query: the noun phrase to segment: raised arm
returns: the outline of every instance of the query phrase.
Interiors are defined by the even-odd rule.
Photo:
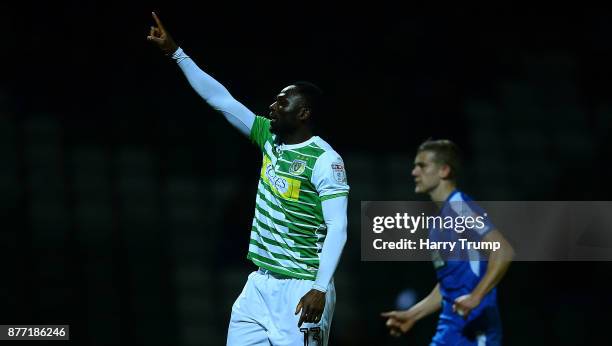
[[[239,102],[235,100],[226,88],[209,75],[199,68],[191,58],[176,44],[155,13],[151,13],[156,23],[156,26],[152,26],[147,40],[153,43],[166,55],[175,60],[185,75],[192,88],[212,107],[223,114],[226,119],[244,135],[249,136],[256,115]]]

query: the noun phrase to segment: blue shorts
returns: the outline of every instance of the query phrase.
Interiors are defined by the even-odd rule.
[[[443,305],[436,332],[431,342],[430,346],[440,346],[444,345],[463,346],[501,345],[502,334],[501,321],[497,307],[495,305],[479,306],[471,312],[467,320],[452,311],[452,303],[443,299]]]

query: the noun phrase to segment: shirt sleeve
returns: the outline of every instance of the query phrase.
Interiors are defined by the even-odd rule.
[[[327,234],[319,258],[319,267],[313,288],[322,292],[326,292],[337,267],[345,244],[347,239],[347,209],[348,199],[345,195],[340,197],[329,199],[321,202],[324,219],[327,227]]]
[[[251,129],[250,133],[250,137],[251,141],[259,147],[263,152],[265,143],[270,139],[272,135],[270,131],[270,119],[264,118],[266,117],[256,116]]]
[[[349,188],[344,163],[341,157],[335,151],[325,151],[317,160],[313,169],[312,182],[315,187],[317,192],[320,197],[322,202],[328,199],[343,196],[348,196]]]
[[[466,230],[465,235],[472,240],[479,241],[488,233],[495,229],[495,227],[490,220],[486,211],[473,201],[469,200],[465,200],[461,201],[451,201],[450,204],[452,209],[456,212],[458,216],[462,217],[464,222],[461,226]],[[468,220],[474,222],[467,222]]]
[[[179,47],[176,52],[172,55],[172,59],[174,59],[183,72],[191,86],[209,105],[219,112],[237,129],[245,135],[249,135],[256,115],[235,99],[232,96],[225,87],[198,67],[194,61]]]

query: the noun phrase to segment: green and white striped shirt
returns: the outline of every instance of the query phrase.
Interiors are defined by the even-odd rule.
[[[349,188],[342,159],[326,142],[315,135],[305,142],[292,145],[281,145],[275,142],[276,136],[270,132],[270,120],[263,117],[257,116],[253,124],[250,135],[252,141],[262,150],[263,160],[256,199],[255,215],[253,221],[247,258],[258,266],[277,273],[300,279],[315,280],[319,264],[319,257],[327,232],[321,205],[324,200],[348,195]]]

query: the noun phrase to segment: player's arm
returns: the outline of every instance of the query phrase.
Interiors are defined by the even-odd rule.
[[[302,313],[298,325],[299,326],[304,322],[311,323],[315,323],[319,322],[325,306],[325,298],[326,292],[339,262],[343,248],[347,239],[347,210],[348,198],[345,196],[338,197],[322,201],[323,216],[327,227],[327,233],[319,258],[319,266],[316,278],[312,288],[307,294],[303,296],[296,308],[296,315],[301,309]]]
[[[485,274],[478,284],[471,293],[457,298],[453,306],[453,310],[467,318],[470,312],[479,305],[484,296],[490,292],[501,280],[507,271],[514,256],[514,251],[512,247],[502,234],[497,230],[492,230],[485,235],[481,241],[488,242],[499,242],[500,248],[496,251],[489,251],[487,269]]]
[[[212,107],[223,114],[226,119],[243,134],[249,136],[256,116],[249,109],[233,98],[227,89],[217,81],[198,67],[192,59],[176,44],[154,12],[152,14],[157,26],[152,26],[147,40],[157,45],[160,50],[177,62],[193,89]]]
[[[321,251],[319,267],[313,289],[323,292],[326,292],[332,278],[339,262],[342,251],[347,239],[347,214],[348,196],[339,196],[321,202],[322,205],[323,215],[327,228],[327,234]]]
[[[326,151],[318,160],[313,169],[313,182],[321,199],[321,203],[324,221],[327,228],[327,233],[319,258],[319,266],[313,288],[301,298],[296,308],[296,314],[301,311],[298,327],[302,322],[315,323],[319,321],[324,310],[326,291],[332,279],[340,259],[342,251],[347,239],[347,222],[348,188],[342,160],[336,153]]]
[[[496,286],[504,276],[508,269],[514,256],[514,251],[512,247],[502,234],[497,230],[493,230],[485,235],[482,240],[485,242],[499,242],[500,246],[499,250],[495,251],[489,251],[488,263],[486,273],[485,275],[473,291],[472,294],[482,298]]]
[[[381,313],[381,316],[387,318],[386,325],[391,335],[396,337],[406,333],[410,330],[417,321],[437,311],[441,308],[442,297],[439,288],[439,284],[437,284],[430,293],[429,295],[407,310],[401,311],[390,311]]]

